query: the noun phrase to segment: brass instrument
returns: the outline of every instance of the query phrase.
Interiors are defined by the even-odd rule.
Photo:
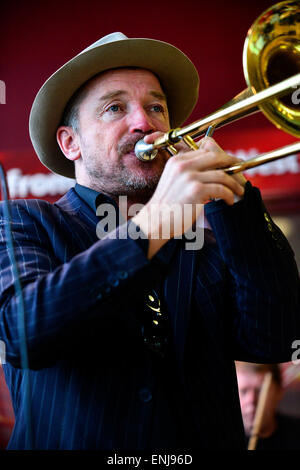
[[[142,140],[136,143],[135,149],[136,157],[143,161],[152,161],[156,156],[159,148],[165,148],[173,155],[178,153],[175,144],[183,140],[192,149],[199,148],[193,138],[201,136],[211,127],[215,129],[261,110],[267,118],[278,128],[296,137],[300,137],[300,6],[299,1],[283,1],[264,11],[249,29],[244,45],[243,54],[243,67],[247,88],[218,110],[204,118],[184,127],[171,130],[155,140],[153,144],[147,144]],[[292,144],[224,169],[229,174],[235,173],[296,153],[300,151],[300,141]]]

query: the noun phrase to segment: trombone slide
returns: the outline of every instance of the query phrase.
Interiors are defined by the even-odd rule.
[[[250,169],[275,160],[300,152],[300,142],[296,142],[291,144],[260,155],[251,159],[236,164],[223,170],[228,174],[233,174]]]

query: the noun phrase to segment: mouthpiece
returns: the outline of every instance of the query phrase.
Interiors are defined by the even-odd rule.
[[[135,148],[135,154],[137,158],[141,161],[150,161],[154,159],[157,156],[158,150],[154,148],[155,147],[151,144],[145,144],[144,140],[140,140],[136,143]]]

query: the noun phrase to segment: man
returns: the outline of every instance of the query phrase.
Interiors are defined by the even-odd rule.
[[[267,395],[262,416],[259,432],[259,437],[255,448],[258,450],[299,450],[300,446],[300,422],[298,418],[283,415],[278,412],[278,407],[283,395],[283,389],[280,369],[277,364],[260,364],[241,362],[237,362],[236,365],[240,402],[245,432],[248,439],[252,434],[253,428],[258,402],[266,374],[271,372],[271,380],[270,385],[267,389]]]
[[[76,179],[76,186],[54,205],[41,201],[18,201],[11,203],[12,227],[25,307],[26,338],[19,339],[17,329],[22,315],[18,315],[11,266],[3,236],[0,253],[2,270],[1,287],[1,337],[6,345],[6,380],[12,395],[17,420],[8,449],[24,449],[29,417],[32,431],[31,447],[42,449],[146,449],[151,450],[211,448],[226,449],[243,448],[244,441],[235,372],[234,359],[273,361],[289,359],[292,342],[299,333],[298,304],[298,274],[291,248],[264,208],[259,192],[243,179],[228,176],[221,169],[237,160],[225,154],[211,138],[204,138],[198,151],[182,150],[173,158],[163,149],[152,162],[142,163],[134,155],[134,144],[143,137],[149,143],[168,129],[180,125],[187,119],[197,100],[198,76],[194,66],[183,53],[169,44],[149,39],[129,39],[121,33],[114,33],[101,39],[64,65],[43,85],[34,102],[30,118],[31,139],[41,161],[53,171]],[[206,230],[202,249],[186,249],[188,233],[198,222],[203,206],[208,200],[206,215],[212,230]],[[100,240],[97,235],[99,222],[106,218],[102,207],[120,212],[125,221],[106,235],[103,223]],[[175,206],[187,210],[189,225],[182,217],[183,211],[173,211],[169,234],[163,231],[165,207]],[[28,382],[22,365],[27,350],[29,364],[30,404],[25,404],[24,389]],[[139,202],[139,210],[128,213]]]

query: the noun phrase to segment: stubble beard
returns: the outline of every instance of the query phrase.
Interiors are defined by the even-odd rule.
[[[98,191],[110,195],[115,198],[121,195],[133,196],[142,200],[146,200],[151,197],[158,184],[165,165],[164,159],[161,160],[161,164],[157,166],[156,170],[150,173],[146,176],[140,171],[128,168],[124,163],[123,156],[133,151],[136,142],[144,137],[137,138],[127,138],[119,142],[117,149],[117,153],[119,158],[117,162],[110,162],[107,160],[104,165],[99,163],[99,154],[86,152],[85,159],[85,171],[89,180],[89,187]],[[144,165],[151,165],[152,163],[145,162]],[[133,159],[137,157],[132,156]]]

